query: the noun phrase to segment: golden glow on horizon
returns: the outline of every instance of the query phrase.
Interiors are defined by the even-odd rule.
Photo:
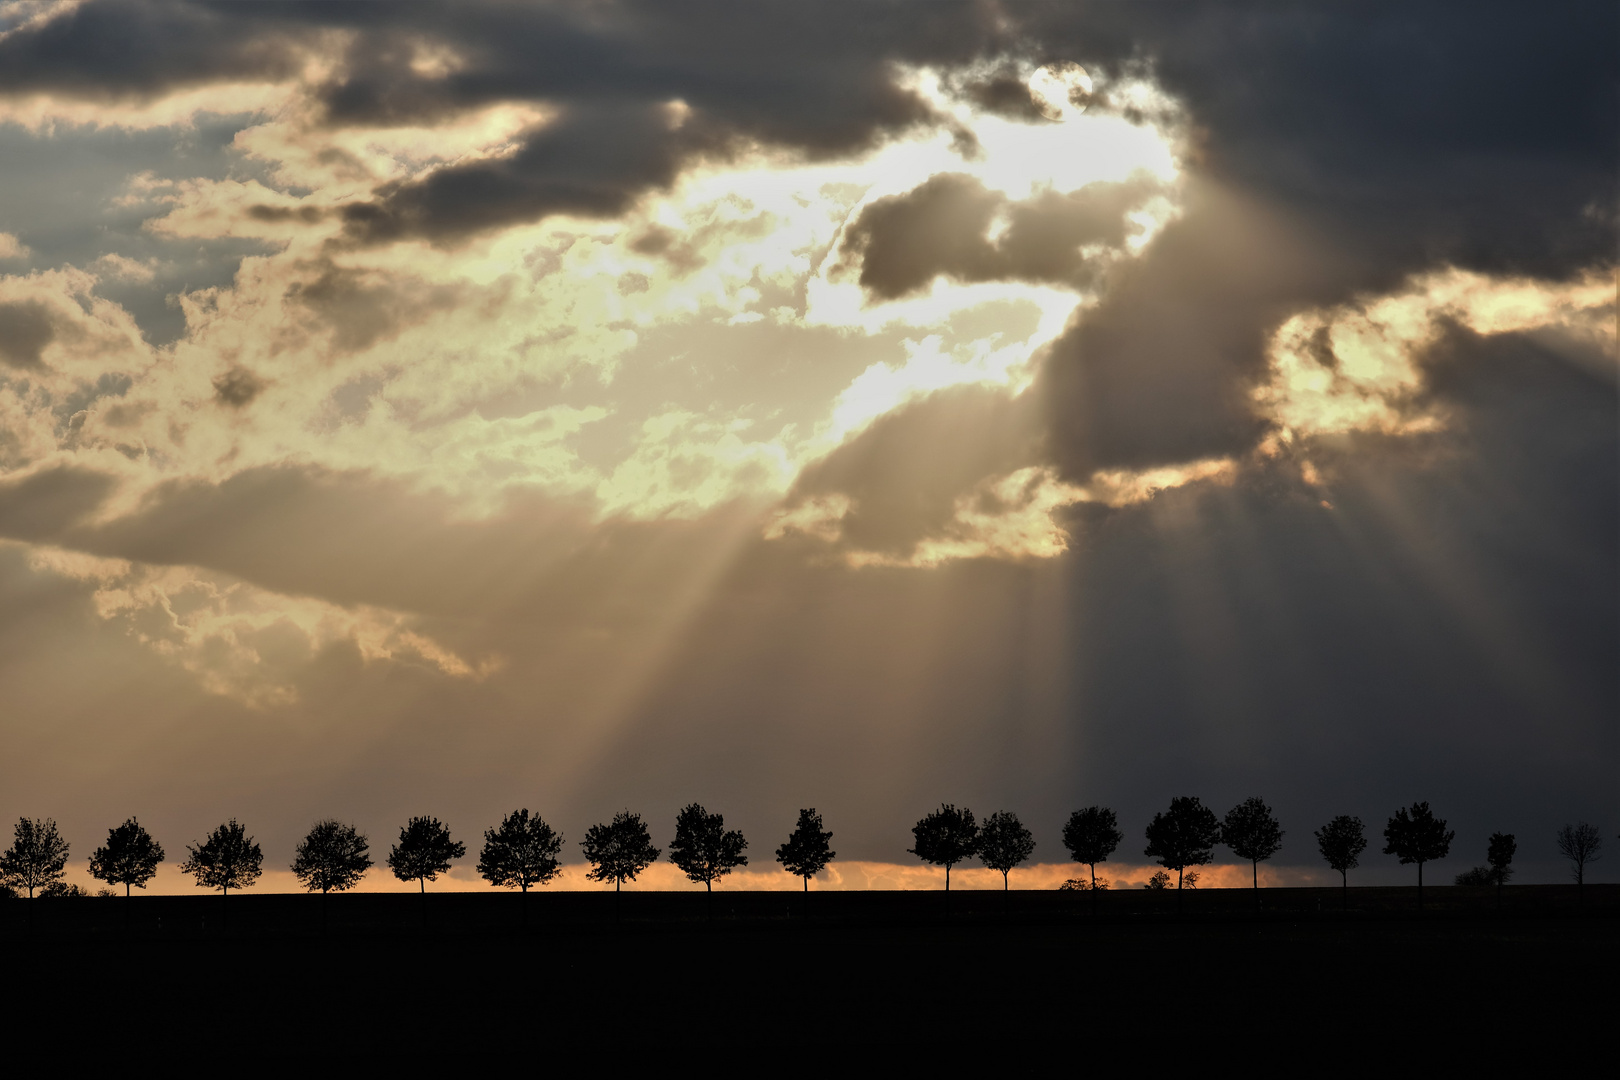
[[[838,859],[810,881],[809,892],[884,890],[942,892],[945,879],[945,869],[921,864]],[[767,891],[799,893],[803,882],[772,863],[739,868],[716,884],[714,894]],[[1012,890],[1055,890],[1070,878],[1090,879],[1090,868],[1069,863],[1038,862],[1015,869],[1008,880]],[[660,860],[622,888],[626,893],[660,891],[702,893],[704,886],[692,882],[673,864]],[[1339,884],[1338,874],[1310,867],[1262,867],[1258,868],[1261,887],[1307,887]],[[1163,868],[1155,864],[1110,862],[1097,865],[1097,877],[1115,891],[1142,890],[1153,874]],[[471,858],[426,885],[429,893],[492,892],[513,893],[517,890],[497,889],[478,876]],[[182,873],[171,855],[145,890],[132,890],[132,895],[207,895],[189,876]],[[1211,864],[1196,868],[1199,888],[1250,888],[1251,867],[1238,864]],[[555,881],[531,892],[613,892],[612,887],[586,879],[587,863],[568,863]],[[950,871],[951,890],[1002,890],[1001,873],[975,865],[959,864]],[[269,865],[272,856],[266,852],[266,867],[249,894],[300,893],[305,891],[284,865]],[[412,894],[419,890],[416,881],[399,882],[385,866],[376,865],[364,877],[354,892]],[[90,877],[86,862],[69,862],[67,880],[94,893],[105,884]]]

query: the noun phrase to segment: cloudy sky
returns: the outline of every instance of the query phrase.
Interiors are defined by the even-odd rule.
[[[1568,820],[1620,827],[1620,426],[1616,382],[1617,11],[1612,4],[1491,7],[914,3],[213,4],[68,2],[0,2],[0,819],[54,816],[80,858],[133,814],[177,857],[221,819],[242,819],[278,870],[317,817],[352,820],[384,850],[408,815],[436,814],[467,842],[518,805],[540,812],[570,841],[623,807],[644,813],[665,845],[680,805],[700,801],[751,837],[751,885],[792,886],[770,859],[802,806],[822,811],[843,864],[830,884],[931,885],[906,853],[913,821],[942,802],[1019,813],[1039,842],[1030,885],[1070,876],[1058,830],[1073,808],[1112,805],[1126,833],[1116,880],[1146,878],[1141,827],[1175,795],[1270,801],[1288,832],[1272,881],[1326,880],[1310,832],[1336,814],[1359,814],[1374,835],[1397,806],[1426,799],[1459,835],[1442,875],[1482,862],[1489,832],[1515,831],[1527,880],[1560,878],[1551,834]],[[1375,841],[1359,881],[1407,880]]]

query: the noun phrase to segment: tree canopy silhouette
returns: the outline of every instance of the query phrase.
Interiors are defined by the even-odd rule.
[[[1008,877],[1010,870],[1030,858],[1035,847],[1035,841],[1029,829],[1021,824],[1016,814],[1009,812],[991,813],[980,829],[976,853],[985,866],[1003,873],[1005,893],[1008,889]]]
[[[531,885],[545,885],[561,873],[560,853],[564,839],[537,814],[532,815],[526,808],[514,811],[504,818],[499,828],[485,830],[485,843],[476,869],[491,885],[518,889],[525,894]]]
[[[253,839],[245,834],[245,828],[233,818],[213,830],[201,845],[188,845],[189,856],[181,865],[181,870],[193,876],[198,887],[220,889],[224,899],[231,888],[242,889],[251,887],[261,875],[262,853]]]
[[[1062,835],[1064,844],[1075,862],[1088,865],[1091,871],[1091,883],[1093,894],[1097,888],[1095,865],[1108,859],[1125,837],[1118,828],[1115,811],[1096,805],[1084,809],[1074,811],[1064,826]]]
[[[1402,865],[1414,863],[1418,864],[1419,906],[1423,903],[1423,863],[1447,857],[1455,832],[1446,830],[1446,820],[1435,818],[1426,802],[1417,802],[1408,809],[1399,809],[1389,820],[1384,831],[1386,842],[1384,853],[1396,855]]]
[[[675,837],[669,849],[669,858],[692,882],[705,884],[706,891],[712,892],[712,883],[748,861],[744,852],[748,843],[740,831],[725,829],[722,815],[710,812],[695,802],[678,812]]]
[[[1147,844],[1143,854],[1157,859],[1162,866],[1177,870],[1178,878],[1177,886],[1178,892],[1183,888],[1185,867],[1206,864],[1213,859],[1213,846],[1221,840],[1221,827],[1218,818],[1196,797],[1173,797],[1168,812],[1156,814],[1146,829]]]
[[[1491,880],[1497,886],[1497,900],[1500,907],[1502,887],[1511,876],[1513,872],[1511,864],[1516,854],[1516,841],[1514,835],[1497,832],[1491,835],[1488,841],[1487,859],[1490,869]]]
[[[309,891],[319,890],[324,896],[331,891],[345,891],[357,885],[373,864],[369,854],[368,839],[353,826],[328,819],[316,823],[295,849],[295,858],[290,868],[302,885]]]
[[[124,884],[128,897],[130,887],[144,887],[156,873],[158,865],[166,859],[163,848],[133,817],[110,830],[106,844],[93,852],[89,864],[91,876],[112,885]]]
[[[1267,860],[1281,848],[1284,833],[1269,807],[1258,797],[1251,797],[1229,810],[1222,822],[1221,833],[1222,842],[1241,858],[1251,861],[1252,887],[1258,889],[1257,870],[1258,862]]]
[[[1347,882],[1347,871],[1359,865],[1359,858],[1367,845],[1362,821],[1358,817],[1340,815],[1315,832],[1320,853],[1330,866],[1341,873],[1342,894],[1346,908],[1348,903]]]
[[[14,830],[14,844],[0,855],[0,880],[14,889],[26,889],[32,900],[36,890],[45,888],[63,878],[70,845],[61,836],[53,819],[31,819],[19,818]]]
[[[979,831],[972,811],[966,808],[959,809],[951,804],[942,804],[940,810],[926,815],[913,828],[915,846],[907,850],[926,863],[945,866],[946,872],[946,893],[950,888],[950,870],[953,865],[973,855],[977,849]]]
[[[1584,872],[1588,863],[1596,861],[1601,857],[1601,836],[1598,828],[1585,822],[1574,825],[1564,825],[1557,834],[1557,845],[1560,852],[1572,865],[1571,870],[1578,886],[1584,886]]]
[[[800,810],[797,823],[787,842],[776,850],[777,861],[782,864],[786,871],[802,878],[804,891],[807,892],[809,879],[824,869],[837,854],[830,849],[831,831],[824,831],[822,817],[814,808]]]
[[[633,880],[659,857],[661,850],[653,846],[647,826],[638,814],[621,811],[609,823],[590,826],[581,844],[584,856],[593,865],[586,878],[599,882],[614,882],[616,894],[624,881]]]
[[[418,880],[420,894],[425,895],[425,882],[436,880],[439,873],[447,872],[453,860],[463,857],[466,851],[464,844],[453,840],[447,827],[433,816],[411,817],[401,830],[398,842],[392,847],[386,861],[396,878],[402,881]]]

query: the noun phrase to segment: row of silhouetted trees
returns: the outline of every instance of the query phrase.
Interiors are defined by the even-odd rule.
[[[1258,889],[1258,865],[1280,852],[1285,831],[1263,799],[1250,797],[1219,818],[1196,797],[1177,797],[1146,826],[1144,853],[1166,869],[1153,875],[1148,888],[1169,888],[1173,869],[1176,890],[1196,886],[1198,867],[1212,862],[1218,844],[1251,863],[1253,886]],[[970,810],[947,803],[915,824],[913,853],[925,863],[945,867],[947,892],[952,867],[971,858],[1002,874],[1005,890],[1010,873],[1033,856],[1035,838],[1011,811],[993,813],[980,824]],[[485,833],[477,870],[492,885],[522,890],[545,885],[561,873],[563,837],[537,814],[520,808]],[[296,848],[291,870],[306,889],[324,894],[353,888],[373,866],[368,839],[353,826],[326,819],[315,824]],[[12,846],[0,855],[0,885],[15,895],[73,895],[83,891],[63,883],[69,847],[52,820],[20,818]],[[713,883],[748,862],[743,833],[725,828],[723,817],[694,803],[679,811],[668,857],[692,881],[712,890]],[[626,811],[588,829],[581,845],[591,880],[622,887],[661,856],[641,815]],[[252,886],[262,872],[262,851],[234,818],[191,846],[180,868],[202,887],[227,892]],[[386,865],[401,881],[417,881],[421,892],[467,850],[437,818],[411,817],[386,855]],[[162,846],[133,818],[114,828],[90,859],[90,874],[112,887],[144,888],[166,857]],[[1125,840],[1112,809],[1094,806],[1073,812],[1062,830],[1063,843],[1074,862],[1090,867],[1090,877],[1070,879],[1063,888],[1098,892],[1109,886],[1095,871]],[[1456,834],[1422,802],[1397,810],[1386,825],[1384,853],[1417,866],[1420,904],[1424,864],[1448,856]],[[805,885],[836,857],[819,812],[805,808],[775,859]],[[1348,888],[1348,871],[1357,867],[1368,842],[1361,819],[1342,814],[1315,831],[1318,852]],[[1486,864],[1456,877],[1457,884],[1502,886],[1511,876],[1516,844],[1513,834],[1493,833],[1487,844]],[[1578,884],[1602,851],[1599,829],[1582,823],[1561,828],[1556,841]]]

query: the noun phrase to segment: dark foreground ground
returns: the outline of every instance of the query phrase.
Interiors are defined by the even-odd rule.
[[[1492,1062],[1546,1048],[1547,1061],[1574,1062],[1570,1031],[1612,1047],[1620,1001],[1620,885],[1508,887],[1498,908],[1494,892],[1431,886],[1420,913],[1415,889],[1373,889],[1331,890],[1262,890],[1207,890],[1176,896],[1135,892],[1083,894],[966,892],[942,893],[714,893],[710,911],[703,894],[368,894],[334,897],[244,894],[0,902],[3,1022],[11,1047],[32,1045],[22,1033],[62,1026],[56,1050],[95,1058],[104,1048],[149,1042],[160,1058],[183,1045],[201,1069],[212,1054],[291,1063],[403,1060],[477,1061],[510,1045],[537,1067],[592,1054],[611,1071],[689,1054],[714,1062],[759,1046],[758,1065],[831,1062],[871,1051],[915,1057],[919,1069],[999,1056],[1007,1064],[1061,1054],[1065,1072],[1105,1066],[1186,1071],[1175,1063],[1257,1055],[1274,1070],[1354,1071],[1354,1062]]]

